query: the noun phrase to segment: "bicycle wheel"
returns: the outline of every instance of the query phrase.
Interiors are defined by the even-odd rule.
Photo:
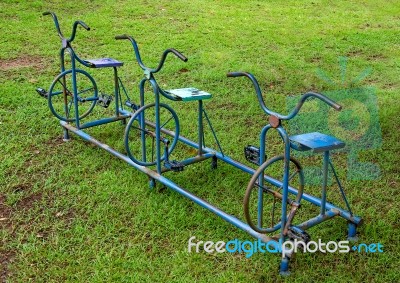
[[[139,108],[130,119],[126,127],[124,139],[126,151],[129,157],[136,163],[143,166],[151,166],[156,164],[156,142],[155,103],[151,103]],[[168,143],[168,156],[172,152],[176,145],[179,135],[179,121],[176,113],[171,107],[163,103],[160,103],[160,122],[159,127],[161,132],[160,139],[161,140],[160,151],[161,161],[165,160],[165,144]],[[165,131],[175,132],[174,137],[167,135]]]
[[[288,194],[288,199],[286,204],[282,204],[284,156],[280,155],[272,158],[263,163],[256,171],[253,175],[246,189],[244,200],[244,212],[247,223],[252,229],[260,233],[271,233],[281,228],[281,213],[282,205],[286,205],[287,212],[286,219],[286,227],[289,227],[302,197],[304,186],[304,175],[301,167],[298,161],[291,156],[289,166],[289,186],[298,189],[297,195]],[[263,178],[267,175],[276,181],[268,182]],[[265,221],[267,215],[270,220],[269,222]],[[291,210],[294,206],[295,210]]]
[[[48,104],[51,111],[58,119],[68,122],[72,122],[75,121],[75,116],[74,93],[72,77],[72,70],[66,70],[57,76],[51,84],[48,94]],[[76,81],[78,104],[79,120],[89,115],[95,106],[98,98],[98,91],[97,86],[93,78],[84,70],[76,69]]]

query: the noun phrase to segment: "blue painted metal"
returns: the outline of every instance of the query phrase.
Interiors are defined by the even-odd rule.
[[[113,68],[114,78],[114,85],[115,109],[115,117],[119,117],[119,106],[120,108],[119,101],[120,94],[119,91],[119,87],[118,72],[117,68],[114,64]]]
[[[165,92],[178,97],[179,99],[180,100],[185,101],[202,100],[209,99],[213,96],[211,94],[204,91],[202,91],[196,88],[180,88],[182,89],[178,89],[166,90]]]
[[[337,184],[339,188],[341,195],[346,205],[346,207],[350,215],[353,215],[351,208],[346,196],[339,178],[338,177],[338,176],[331,160],[329,160],[329,163],[334,176]]]
[[[220,160],[226,163],[235,167],[243,172],[253,175],[256,170],[248,166],[237,161],[226,155],[223,155],[222,153],[215,150],[207,147],[203,147],[203,152],[208,153],[213,153]],[[357,225],[361,224],[362,220],[360,217],[352,215],[347,211],[326,201],[325,207],[330,210],[333,209],[338,211],[340,216],[345,219]],[[321,207],[321,199],[306,193],[303,193],[302,200],[309,202],[314,205]],[[178,140],[187,145],[196,149],[199,148],[197,143],[181,135],[178,138]],[[264,180],[272,185],[278,187],[282,187],[283,183],[280,181],[265,175]],[[290,194],[297,195],[297,189],[289,186],[288,190]],[[160,130],[165,134],[172,136],[175,136],[173,132],[164,129]],[[122,114],[129,113],[129,111],[125,110],[121,110]]]
[[[279,271],[280,271],[280,275],[285,276],[286,276],[290,275],[289,268],[289,258],[287,257],[283,257],[285,258],[282,258]]]
[[[75,114],[75,123],[78,129],[80,128],[79,108],[78,101],[78,95],[76,77],[76,70],[75,61],[73,57],[71,56],[71,61],[72,79],[73,95],[73,99]],[[73,50],[70,55],[74,54]]]
[[[329,209],[331,210],[326,210],[322,215],[322,213],[300,224],[295,225],[302,230],[306,230],[323,222],[327,220],[336,216],[340,215],[340,213],[338,210],[334,209]]]
[[[161,165],[162,167],[161,160],[161,150],[160,145],[161,147],[160,141],[161,137],[160,126],[160,99],[158,89],[156,85],[153,81],[149,82],[154,85],[153,87],[155,94],[155,109],[156,113],[155,114],[156,118],[155,120],[156,140],[156,163],[157,171],[160,175],[161,173]]]
[[[168,187],[217,215],[252,236],[265,242],[272,240],[285,241],[290,227],[300,232],[336,216],[342,217],[349,221],[348,232],[349,238],[356,238],[356,227],[361,223],[361,218],[353,215],[337,175],[329,158],[329,150],[343,147],[344,143],[332,137],[317,133],[306,134],[289,137],[280,120],[288,120],[294,118],[299,112],[305,101],[310,98],[316,98],[326,103],[338,111],[342,107],[323,95],[315,92],[309,92],[303,95],[296,106],[289,114],[285,115],[270,110],[264,102],[259,84],[253,75],[243,72],[228,73],[229,77],[245,76],[252,81],[260,107],[270,118],[269,123],[261,130],[259,139],[260,143],[259,166],[258,171],[231,158],[223,153],[219,142],[203,105],[203,99],[211,98],[211,94],[192,88],[169,90],[163,90],[156,81],[155,74],[161,70],[169,53],[173,54],[182,60],[187,61],[186,57],[178,51],[172,48],[163,51],[159,64],[155,69],[145,66],[141,58],[136,41],[128,35],[117,36],[116,39],[126,39],[131,42],[136,60],[139,66],[143,71],[144,77],[139,84],[140,101],[137,105],[131,101],[118,75],[117,67],[122,66],[122,62],[109,58],[105,58],[97,60],[83,60],[77,56],[71,44],[75,37],[78,24],[88,30],[88,26],[79,20],[74,23],[71,38],[65,38],[60,29],[56,15],[51,12],[47,12],[43,15],[51,15],[62,43],[62,47],[60,51],[61,73],[56,79],[65,80],[65,74],[71,74],[74,110],[74,118],[57,116],[64,130],[64,138],[69,140],[69,132],[73,132],[82,138],[96,145],[149,176],[151,188],[158,182]],[[244,172],[251,174],[259,186],[258,193],[257,225],[258,229],[232,216],[186,190],[162,175],[165,171],[175,170],[172,164],[186,166],[209,158],[216,158]],[[311,150],[324,153],[323,162],[323,174],[322,195],[320,199],[289,186],[290,176],[291,149],[296,150]],[[76,68],[76,62],[86,67],[98,68],[113,67],[114,74],[115,116],[87,122],[82,124],[80,120],[84,117],[79,115],[79,103],[91,101],[97,102],[97,86],[93,78],[85,71]],[[160,102],[160,94],[171,101],[198,101],[198,139],[197,143],[179,135],[180,128],[177,116],[171,107]],[[96,126],[130,118],[125,131],[124,144],[127,149],[128,155],[120,153],[109,146],[95,139],[86,133],[82,129]],[[265,182],[280,189],[279,198],[282,203],[280,221],[272,227],[265,230],[265,232],[272,232],[280,230],[280,234],[273,237],[267,236],[263,233],[259,233],[263,223],[263,194],[269,190],[264,189]],[[283,157],[278,157],[284,162],[282,180],[277,180],[263,173],[255,175],[270,165],[271,159],[265,161],[267,133],[274,128],[281,137],[284,147]],[[147,162],[145,138],[147,133],[142,130],[140,136],[142,157],[141,161],[134,158],[129,152],[129,144],[128,133],[133,121],[138,121],[142,129],[150,125],[155,131],[150,134],[155,136],[155,148],[156,154],[154,162]],[[326,195],[329,163],[347,207],[347,211],[326,201]],[[307,201],[320,207],[320,214],[306,221],[295,226],[291,226],[291,222],[299,206],[300,200]],[[175,163],[170,163],[168,159],[178,140],[191,147],[197,149],[197,155]],[[86,75],[95,87],[96,92],[93,98],[80,99],[78,91],[76,78],[78,73]],[[166,129],[161,125],[160,111],[161,107],[168,108],[176,121],[177,127],[174,132]],[[206,147],[204,143],[204,116],[209,124],[213,135],[218,145],[219,151]],[[154,103],[145,105],[145,83],[149,83],[154,95]],[[289,257],[284,257],[281,262],[280,269],[281,274],[287,274],[289,266]],[[121,86],[127,97],[127,104],[134,112],[123,109],[120,91]],[[146,119],[145,112],[148,108],[154,106],[155,112],[154,123]],[[65,100],[64,109],[67,115],[71,106],[67,104],[67,94],[65,89],[61,92],[53,95],[63,95]],[[64,60],[66,51],[71,58],[71,70],[65,70]],[[170,135],[175,140],[171,143],[161,135]],[[289,195],[299,196],[297,201],[289,200]],[[161,142],[166,149],[165,154],[161,154]],[[49,106],[51,111],[55,112],[50,99]],[[155,164],[155,171],[147,167]],[[49,97],[53,94],[51,86]],[[162,163],[164,159],[168,166]],[[288,211],[287,206],[292,207]]]
[[[95,68],[114,67],[114,68],[117,67],[123,66],[123,62],[118,61],[112,58],[102,58],[98,59],[93,59],[85,60],[85,62],[89,64],[91,67]]]
[[[198,155],[201,156],[203,151],[202,152],[203,146],[203,140],[204,136],[203,134],[204,130],[203,125],[203,102],[204,101],[200,100],[198,102]]]
[[[292,136],[290,138],[291,143],[297,143],[301,145],[301,150],[313,150],[315,153],[327,151],[343,148],[346,144],[344,142],[334,137],[324,134],[317,132],[312,132],[314,133],[309,133]]]
[[[326,196],[327,190],[328,175],[329,157],[329,151],[325,151],[323,155],[323,175],[322,186],[321,205],[321,215],[324,215],[325,213]]]
[[[128,156],[135,162],[140,165],[145,166],[149,166],[156,165],[158,161],[147,160],[146,151],[146,135],[152,135],[156,138],[155,134],[147,132],[146,126],[148,124],[151,128],[156,129],[156,124],[147,122],[146,124],[146,118],[145,114],[147,109],[154,107],[155,109],[155,103],[145,105],[140,108],[134,113],[121,109],[120,108],[121,115],[126,116],[132,115],[125,129],[124,140],[124,145]],[[130,131],[133,129],[132,124],[137,120],[140,124],[140,129],[135,129],[141,131],[140,137],[141,141],[141,159],[138,159],[138,157],[134,156],[129,145],[129,141]],[[159,106],[167,110],[171,115],[174,121],[175,127],[174,131],[176,134],[173,138],[172,142],[168,145],[168,154],[171,154],[177,144],[180,131],[180,126],[178,117],[175,111],[168,105],[164,103],[160,103]],[[164,161],[165,157],[165,153],[160,157],[160,161]],[[159,126],[160,130],[160,133],[165,130]]]
[[[348,240],[352,242],[354,242],[358,240],[358,236],[357,238],[356,233],[357,225],[353,223],[349,222],[348,225]]]
[[[185,166],[200,162],[213,157],[216,155],[212,153],[205,153],[207,154],[203,154],[200,156],[198,155],[194,157],[188,158],[182,161],[180,161],[181,164]],[[169,169],[164,167],[162,170],[162,172],[165,172],[170,171]]]
[[[66,92],[65,87],[62,92],[60,91],[53,91],[62,80],[62,85],[66,85],[65,77],[70,74],[72,74],[72,70],[70,69],[60,73],[53,81],[48,91],[48,106],[53,115],[59,119],[65,121],[72,122],[76,120],[76,118],[69,118],[69,107],[67,99],[68,94]],[[83,76],[87,77],[92,84],[93,88],[94,96],[92,97],[86,98],[86,101],[92,101],[91,105],[86,112],[79,116],[79,119],[82,119],[88,116],[96,105],[95,101],[98,99],[98,92],[97,85],[93,78],[85,71],[80,69],[76,69],[74,73],[79,73]],[[52,101],[53,97],[60,95],[64,95],[64,109],[65,115],[60,114],[54,109]],[[77,93],[78,101],[81,99]]]
[[[119,90],[117,68],[118,67],[123,65],[123,63],[111,58],[106,58],[91,60],[83,60],[76,54],[72,46],[72,43],[75,38],[77,29],[79,25],[87,30],[91,30],[83,21],[75,21],[72,28],[72,32],[70,38],[66,38],[61,31],[57,17],[54,12],[44,12],[43,15],[51,15],[53,19],[57,32],[61,40],[61,48],[59,53],[61,66],[61,73],[56,78],[50,88],[48,98],[49,108],[56,117],[61,120],[70,122],[74,122],[78,129],[81,128],[81,120],[90,114],[98,100],[96,83],[92,77],[85,71],[77,68],[76,64],[77,62],[82,65],[89,68],[96,68],[113,67],[114,71],[114,95],[116,104],[115,117],[112,117],[107,120],[103,119],[86,123],[84,127],[94,126],[102,124],[106,121],[116,121],[124,118],[119,116]],[[93,85],[95,94],[93,97],[83,99],[79,97],[77,85],[77,73],[81,73],[89,79]],[[60,80],[62,80],[64,100],[64,105],[65,117],[62,116],[54,110],[51,99],[53,95],[57,95],[57,93],[53,93],[54,85]],[[69,118],[70,110],[71,105],[68,105],[67,98],[66,83],[65,76],[70,73],[71,74],[72,94],[73,98],[72,102],[74,106],[74,118]],[[79,115],[79,103],[83,103],[85,102],[92,102],[92,104],[88,111],[82,115]],[[65,53],[69,53],[71,64],[71,69],[65,71]],[[64,131],[64,139],[69,139],[68,132]]]
[[[100,119],[85,123],[81,125],[80,124],[80,129],[83,129],[88,128],[105,124],[121,120],[125,119],[130,118],[130,115],[121,115],[119,116]]]
[[[260,105],[263,111],[268,115],[277,117],[281,120],[287,120],[291,119],[297,115],[305,101],[309,98],[314,97],[319,99],[326,103],[330,106],[337,110],[341,110],[341,106],[336,103],[327,97],[321,94],[313,92],[309,92],[303,95],[300,99],[298,103],[295,107],[292,112],[287,115],[282,115],[278,113],[271,110],[266,106],[262,96],[262,92],[256,79],[252,74],[244,72],[232,72],[227,74],[228,77],[234,77],[245,76],[249,78],[252,82]]]
[[[136,169],[144,173],[153,179],[177,192],[196,203],[208,210],[217,215],[229,223],[244,231],[248,233],[252,236],[266,243],[267,242],[273,239],[263,234],[256,232],[252,229],[244,222],[214,206],[202,199],[182,188],[173,182],[169,179],[154,171],[144,166],[139,165],[131,160],[128,156],[124,155],[107,145],[95,139],[83,131],[76,128],[70,124],[63,121],[60,121],[61,126],[65,128],[79,136],[85,140],[90,142],[103,149],[124,161]]]
[[[218,148],[222,155],[224,155],[222,148],[218,139],[216,135],[215,131],[209,118],[207,113],[203,107],[204,118],[205,117],[208,124],[213,135],[215,141],[218,147]],[[203,141],[204,139],[204,134],[203,136]]]

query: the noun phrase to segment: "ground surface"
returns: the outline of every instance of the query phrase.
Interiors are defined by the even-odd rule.
[[[399,282],[399,197],[399,129],[400,6],[397,1],[175,1],[134,1],[0,1],[0,282],[267,282]],[[60,126],[48,109],[46,101],[35,94],[35,88],[42,85],[46,90],[59,70],[58,50],[60,43],[50,17],[40,16],[46,10],[56,11],[63,32],[68,35],[74,20],[83,20],[92,28],[89,33],[79,27],[74,47],[82,58],[112,57],[126,62],[120,73],[133,99],[138,100],[137,85],[142,76],[128,41],[115,41],[114,35],[129,33],[138,40],[144,62],[152,66],[156,65],[163,50],[172,46],[181,51],[190,59],[186,64],[171,56],[158,78],[163,88],[194,86],[211,92],[215,97],[205,104],[226,153],[244,162],[243,146],[257,143],[258,133],[267,120],[259,107],[250,83],[244,79],[226,79],[226,72],[242,70],[254,73],[261,84],[268,105],[274,110],[287,113],[291,95],[311,90],[331,93],[339,99],[340,90],[372,89],[373,100],[366,104],[376,113],[375,142],[352,147],[359,162],[374,164],[381,172],[354,174],[349,157],[354,152],[341,152],[333,156],[355,212],[363,217],[365,223],[358,230],[359,242],[380,243],[384,246],[384,253],[298,254],[291,264],[292,275],[288,279],[278,276],[279,255],[257,254],[247,259],[244,254],[187,253],[188,238],[195,235],[198,240],[227,241],[237,238],[245,241],[249,236],[175,193],[161,188],[149,190],[146,177],[105,152],[75,137],[68,143],[63,143]],[[241,201],[250,176],[219,163],[218,170],[211,171],[207,162],[189,168],[179,175],[168,174],[173,180],[242,219]],[[346,239],[346,223],[341,219],[335,219],[310,230],[313,239],[337,241]],[[88,132],[123,152],[123,126],[118,123]],[[195,104],[175,104],[185,135],[195,138]],[[111,72],[93,72],[100,89],[112,93]],[[276,135],[269,145],[269,156],[281,152]],[[356,142],[363,128],[355,127],[344,137]],[[305,166],[317,166],[321,160],[317,158],[301,158]],[[341,203],[336,188],[331,187],[328,198]],[[362,108],[354,107],[353,120],[362,118]],[[307,118],[311,130],[319,119]],[[307,192],[318,192],[318,186],[308,185]],[[310,206],[303,205],[303,217],[308,216]],[[180,146],[182,156],[194,153]],[[211,136],[205,136],[211,147]]]

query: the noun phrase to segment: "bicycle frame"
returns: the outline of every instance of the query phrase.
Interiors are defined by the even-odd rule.
[[[77,128],[78,129],[82,129],[96,126],[125,119],[130,117],[130,115],[122,115],[119,111],[119,102],[120,96],[119,89],[118,72],[117,67],[122,66],[122,63],[118,64],[117,62],[110,66],[106,65],[98,66],[94,64],[95,60],[83,60],[76,54],[72,46],[72,43],[75,38],[77,29],[79,25],[89,31],[90,29],[83,21],[75,21],[73,25],[72,32],[70,38],[66,38],[61,31],[57,17],[54,12],[46,12],[42,15],[51,15],[53,19],[57,32],[61,40],[62,45],[59,53],[61,69],[59,77],[63,79],[62,85],[63,85],[64,106],[65,116],[69,115],[69,107],[67,101],[67,94],[65,77],[64,75],[70,72],[72,76],[72,91],[74,107],[74,122]],[[81,118],[79,114],[79,103],[82,100],[78,97],[77,80],[77,72],[80,72],[84,74],[90,79],[94,81],[90,74],[77,68],[77,62],[87,68],[113,67],[114,85],[115,109],[115,116],[92,121],[81,124]],[[71,61],[71,69],[66,71],[65,64],[65,60],[66,52],[69,56]],[[68,130],[64,130],[64,140],[69,140]],[[99,100],[98,97],[92,97],[84,101],[95,101]],[[53,113],[55,112],[49,98],[49,107]],[[56,79],[52,84],[55,84]]]

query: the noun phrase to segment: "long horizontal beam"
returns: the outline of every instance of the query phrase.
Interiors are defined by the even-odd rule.
[[[107,145],[95,139],[83,131],[78,129],[71,125],[61,120],[60,124],[66,129],[74,133],[79,136],[85,140],[90,142],[103,149],[120,159],[124,161],[136,169],[144,173],[150,177],[161,183],[196,203],[220,217],[226,221],[232,224],[238,228],[246,232],[252,236],[266,243],[274,239],[258,232],[254,231],[251,227],[234,216],[227,213],[216,207],[204,200],[182,188],[167,178],[148,168],[137,164],[131,160],[128,156],[124,155]]]

